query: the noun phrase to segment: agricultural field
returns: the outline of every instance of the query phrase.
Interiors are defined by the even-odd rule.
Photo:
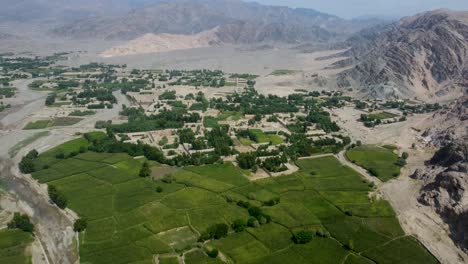
[[[31,256],[27,249],[29,245],[33,240],[31,234],[18,229],[12,230],[0,230],[0,263],[17,264],[24,264],[31,263]]]
[[[400,174],[401,167],[396,164],[399,158],[397,154],[394,153],[395,149],[391,146],[384,146],[366,145],[364,146],[358,146],[354,148],[347,151],[346,156],[350,161],[366,169],[373,175],[377,177],[383,181],[387,181],[396,177]]]
[[[70,126],[75,124],[81,121],[82,119],[83,118],[69,117],[59,117],[49,120],[41,120],[30,122],[22,129],[27,130],[44,129],[49,127],[66,126]]]
[[[377,119],[381,120],[393,118],[397,117],[398,115],[392,113],[386,112],[382,112],[378,113],[373,113],[368,115],[369,118],[377,120]]]
[[[62,159],[56,159],[57,154],[75,152],[89,145],[87,139],[79,138],[42,154],[34,161],[37,167],[44,167],[31,175],[40,182],[55,186],[68,199],[68,207],[88,221],[88,227],[80,236],[80,258],[83,263],[151,263],[155,255],[170,256],[175,253],[182,255],[186,264],[209,263],[288,263],[292,258],[297,263],[363,263],[368,262],[387,263],[393,260],[402,260],[406,263],[437,263],[436,259],[414,239],[404,234],[388,201],[374,199],[369,194],[374,188],[351,168],[342,165],[333,157],[298,160],[300,170],[292,175],[253,181],[242,170],[230,163],[218,163],[210,165],[185,167],[174,171],[169,175],[156,175],[159,170],[155,169],[150,177],[139,177],[139,171],[146,158],[136,158],[120,153],[105,153],[85,152]],[[301,231],[311,233],[311,242],[296,245],[291,237]],[[227,234],[201,239],[214,227],[220,225],[228,227]],[[207,249],[216,249],[221,253],[217,256],[209,257]],[[173,257],[162,257],[162,263],[177,263]],[[234,230],[234,223],[244,223],[243,228]],[[154,169],[161,166],[154,162],[149,162]]]
[[[276,76],[291,75],[296,73],[299,72],[295,70],[281,69],[277,69],[279,70],[274,70],[270,75]]]
[[[240,138],[241,143],[244,145],[249,145],[255,142],[258,143],[270,143],[273,145],[278,145],[284,143],[284,139],[279,136],[275,134],[272,134],[266,133],[259,129],[251,129],[250,132],[252,134],[252,138],[250,140],[245,138]]]

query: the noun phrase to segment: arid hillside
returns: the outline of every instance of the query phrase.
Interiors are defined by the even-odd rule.
[[[396,24],[368,29],[359,33],[348,40],[347,44],[352,47],[345,53],[349,58],[335,64],[335,67],[340,67],[354,65],[354,67],[337,75],[340,87],[361,87],[361,93],[372,97],[383,98],[415,98],[434,101],[454,99],[467,92],[468,83],[468,12],[458,12],[443,10],[438,10],[406,18]]]

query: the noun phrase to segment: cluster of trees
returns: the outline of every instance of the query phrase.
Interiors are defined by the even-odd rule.
[[[0,99],[4,97],[9,98],[13,97],[15,94],[15,90],[16,92],[15,88],[11,87],[6,87],[8,88],[0,88]]]
[[[399,157],[395,163],[398,166],[402,167],[406,166],[408,157],[409,157],[409,154],[407,152],[403,152],[401,156],[402,157]]]
[[[59,190],[53,185],[48,185],[48,193],[49,197],[53,203],[57,205],[59,208],[64,209],[67,207],[68,202],[63,192]]]
[[[336,132],[340,131],[340,129],[336,122],[332,122],[331,118],[329,113],[324,111],[311,111],[307,117],[306,118],[307,121],[313,123],[317,124],[317,128],[321,129],[328,133],[331,132]]]
[[[207,140],[209,145],[215,149],[215,154],[221,156],[228,156],[234,153],[233,149],[231,148],[234,144],[232,139],[231,138],[228,134],[229,128],[229,126],[225,125],[217,127],[214,128],[210,131],[206,132],[205,136]]]
[[[19,164],[19,170],[23,173],[27,174],[30,173],[35,172],[36,169],[34,163],[34,159],[35,161],[38,157],[39,153],[34,149],[27,154],[27,155],[23,157]]]
[[[176,92],[177,91],[166,91],[160,95],[159,96],[159,100],[175,100],[177,99]]]
[[[261,225],[266,224],[271,222],[271,216],[263,212],[261,208],[256,206],[251,205],[248,201],[239,200],[236,204],[241,207],[247,209],[250,216],[248,220],[247,221],[247,226],[252,227],[258,227]]]
[[[311,231],[310,231],[305,230],[301,231],[294,233],[292,239],[295,244],[304,244],[308,243],[313,239],[315,234]]]
[[[90,100],[92,98],[96,98],[98,101],[103,102],[107,101],[112,104],[116,104],[117,100],[113,94],[112,95],[112,90],[108,89],[101,88],[93,89],[87,88],[83,90],[85,91],[80,92],[77,96],[77,98]],[[76,101],[76,99],[73,100]]]
[[[288,169],[285,165],[286,162],[287,164],[287,157],[284,155],[280,156],[282,157],[270,157],[266,159],[262,162],[262,167],[271,172],[280,172],[285,171]]]
[[[195,113],[188,113],[184,110],[164,110],[156,115],[146,116],[143,109],[133,110],[129,110],[132,108],[126,108],[121,114],[126,115],[130,118],[127,123],[115,125],[111,125],[112,129],[117,133],[143,132],[144,131],[160,130],[170,128],[182,128],[185,123],[194,123],[199,122],[201,118],[199,114]]]
[[[45,104],[46,106],[50,106],[54,105],[55,101],[56,101],[56,97],[57,97],[55,93],[51,93],[53,94],[49,94],[46,99]]]
[[[229,226],[223,223],[221,224],[216,224],[212,226],[209,227],[206,231],[202,233],[199,239],[200,242],[206,241],[212,239],[220,239],[225,237],[228,235],[229,227]]]
[[[74,223],[74,224],[73,228],[75,232],[82,232],[87,228],[88,224],[87,219],[85,218],[78,218]]]
[[[14,216],[13,218],[7,225],[8,229],[19,229],[25,232],[33,233],[34,231],[34,226],[31,222],[28,216],[17,212],[13,214],[15,215]]]
[[[248,170],[255,170],[255,169],[257,165],[256,163],[257,159],[257,155],[253,152],[248,152],[250,153],[240,153],[237,157],[236,159],[238,163],[240,168]]]
[[[139,176],[142,177],[149,177],[151,173],[151,168],[150,170],[149,164],[148,162],[144,162],[142,165],[142,166],[139,172]]]

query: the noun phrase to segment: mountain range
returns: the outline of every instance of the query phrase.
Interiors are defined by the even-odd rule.
[[[195,34],[217,28],[217,37],[222,41],[228,43],[247,43],[270,42],[299,43],[306,41],[312,41],[321,42],[343,37],[350,33],[358,31],[368,25],[369,21],[360,20],[352,21],[345,20],[335,16],[323,13],[310,9],[260,5],[256,3],[249,3],[238,0],[173,0],[169,1],[158,1],[154,4],[145,6],[122,15],[109,16],[105,15],[83,18],[56,28],[51,32],[56,36],[75,38],[99,38],[111,40],[128,40],[137,38],[147,34],[159,34],[163,33],[176,34]]]
[[[353,66],[352,68],[344,71],[337,76],[340,87],[360,87],[366,93],[374,97],[387,98],[401,98],[416,97],[427,100],[436,100],[440,98],[454,99],[467,92],[468,88],[468,12],[458,12],[446,10],[437,10],[402,19],[398,23],[366,29],[349,38],[343,45],[351,48],[336,56],[346,56],[347,59],[335,63],[334,68]]]

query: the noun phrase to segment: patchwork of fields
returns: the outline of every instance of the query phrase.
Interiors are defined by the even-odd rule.
[[[33,173],[33,177],[41,182],[53,185],[66,194],[70,208],[88,220],[88,228],[80,237],[80,255],[82,263],[153,263],[154,257],[159,256],[159,263],[177,263],[181,257],[187,263],[222,263],[226,261],[237,263],[296,263],[436,263],[436,259],[415,239],[404,234],[388,202],[374,199],[369,193],[373,190],[372,186],[353,170],[341,164],[333,157],[297,161],[300,171],[292,175],[251,182],[242,170],[229,163],[195,167],[188,167],[175,171],[170,177],[159,176],[141,179],[138,174],[144,159],[136,159],[125,154],[96,153],[88,152],[66,159],[55,159],[57,152],[71,153],[88,144],[83,137],[42,154],[35,163],[44,170]],[[237,220],[248,221],[250,211],[239,205],[246,202],[262,210],[272,220],[257,227],[249,227],[240,233],[230,230],[227,237],[202,243],[197,241],[201,234],[213,225],[225,223],[230,226]],[[319,234],[306,244],[295,244],[291,238],[296,232],[305,230]],[[217,248],[221,254],[216,258],[209,258],[203,247]],[[273,206],[269,201],[278,201]]]

